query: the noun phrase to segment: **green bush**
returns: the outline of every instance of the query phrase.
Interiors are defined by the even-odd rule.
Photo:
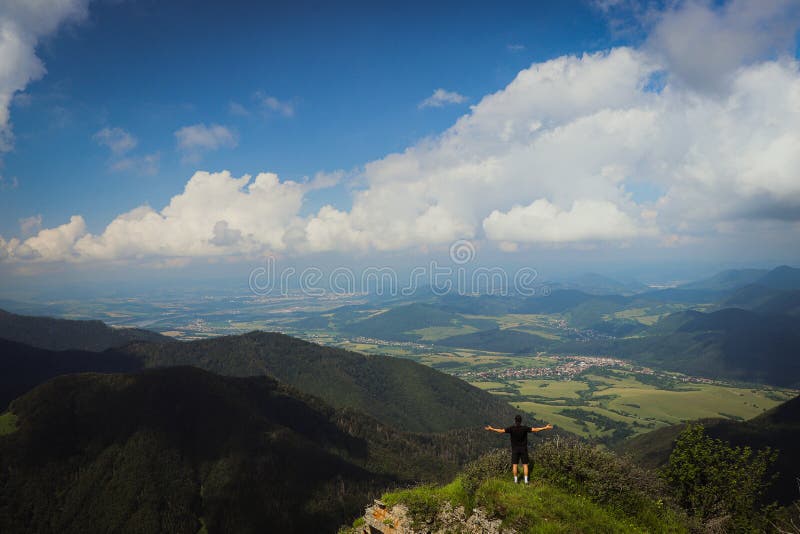
[[[605,505],[619,516],[633,517],[644,528],[654,528],[665,523],[680,525],[685,522],[681,518],[682,514],[669,498],[669,490],[656,473],[636,465],[630,460],[607,450],[578,440],[558,438],[552,438],[538,445],[534,450],[532,459],[534,465],[533,476],[542,478],[568,491],[588,496],[592,501]]]
[[[705,524],[718,524],[721,528],[738,532],[759,532],[764,530],[769,523],[769,516],[774,507],[760,507],[761,497],[771,481],[765,478],[767,470],[777,457],[777,452],[768,448],[755,452],[748,447],[733,447],[724,441],[706,436],[703,425],[688,425],[678,437],[667,464],[661,474],[669,485],[678,501],[691,515]]]
[[[462,485],[469,495],[473,495],[482,482],[488,479],[500,476],[510,471],[510,463],[508,450],[502,449],[494,449],[472,462],[466,465],[463,471],[462,480]]]

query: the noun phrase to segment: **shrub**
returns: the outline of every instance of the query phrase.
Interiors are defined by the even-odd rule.
[[[765,528],[772,507],[760,507],[761,497],[771,481],[765,479],[766,472],[777,456],[777,452],[768,448],[755,452],[748,447],[733,447],[724,441],[706,436],[703,425],[688,425],[678,437],[668,462],[661,474],[669,485],[678,501],[691,515],[706,524],[718,524],[725,528],[738,532],[761,531]]]
[[[509,452],[504,449],[494,449],[472,462],[466,465],[463,471],[462,480],[462,485],[469,495],[473,495],[482,482],[488,479],[503,475],[510,470],[510,465]]]
[[[628,459],[596,446],[577,440],[556,438],[545,441],[535,448],[533,459],[537,474],[568,489],[585,492],[596,501],[626,509],[635,501],[645,498],[653,500],[662,499],[669,492],[656,473],[635,464]]]
[[[682,524],[681,513],[669,498],[669,490],[656,473],[635,464],[630,460],[594,445],[574,439],[556,437],[545,441],[536,447],[533,454],[534,476],[542,478],[568,491],[586,495],[593,501],[604,505],[613,510],[620,516],[633,517],[641,526],[654,528],[667,522],[673,524]]]

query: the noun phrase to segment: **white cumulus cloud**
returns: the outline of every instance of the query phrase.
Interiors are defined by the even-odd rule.
[[[177,141],[178,147],[183,153],[186,160],[191,161],[196,161],[203,152],[217,150],[221,148],[232,148],[238,145],[238,141],[236,135],[228,128],[224,126],[216,124],[206,125],[202,123],[183,127],[174,132]]]
[[[84,219],[80,216],[72,216],[69,222],[54,228],[40,230],[37,234],[22,241],[14,238],[5,243],[5,256],[20,260],[35,260],[48,262],[65,261],[76,259],[75,245],[77,240],[86,233],[86,225]]]
[[[295,221],[302,202],[304,190],[302,185],[291,181],[281,182],[274,173],[262,173],[253,178],[247,174],[237,179],[228,172],[213,173],[197,172],[192,176],[182,193],[173,197],[168,205],[158,212],[146,205],[116,217],[100,235],[85,234],[76,242],[75,251],[81,259],[141,258],[155,256],[210,256],[234,253],[260,252],[266,250],[283,250],[287,246],[285,235]]]
[[[293,117],[295,113],[295,108],[294,103],[288,100],[281,100],[273,96],[266,94],[261,91],[257,91],[254,96],[257,102],[266,113],[276,113],[285,117]]]
[[[452,92],[441,88],[435,89],[432,95],[421,102],[418,106],[421,109],[432,107],[442,107],[448,104],[458,104],[466,102],[467,97],[456,92]]]
[[[641,231],[635,221],[611,202],[590,200],[576,200],[569,210],[561,210],[545,199],[539,199],[527,206],[515,206],[506,212],[494,211],[483,221],[483,227],[489,239],[502,242],[529,242],[562,243],[603,240],[616,240],[636,237]]]
[[[118,127],[111,128],[105,127],[94,134],[93,139],[99,144],[106,147],[115,155],[122,155],[136,147],[138,142],[136,138],[128,132],[123,129]]]

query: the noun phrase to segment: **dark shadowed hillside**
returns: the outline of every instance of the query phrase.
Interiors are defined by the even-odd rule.
[[[97,352],[73,350],[63,351],[51,351],[0,339],[0,411],[4,410],[10,401],[23,394],[37,385],[53,377],[66,374],[91,371],[108,373],[133,371],[143,368],[143,363],[139,357],[114,351]]]
[[[304,392],[321,398],[338,408],[350,408],[369,414],[396,428],[419,432],[439,432],[454,429],[480,426],[487,420],[512,420],[516,410],[500,399],[461,380],[412,361],[382,356],[372,356],[318,345],[277,333],[252,332],[244,335],[189,342],[155,343],[135,343],[120,349],[112,349],[99,353],[88,351],[49,351],[7,341],[0,341],[0,401],[4,408],[9,401],[47,379],[64,374],[79,372],[123,372],[149,367],[168,367],[190,365],[228,376],[272,376]]]
[[[71,349],[95,351],[102,351],[109,348],[119,347],[134,341],[165,342],[172,339],[147,330],[110,327],[101,321],[72,320],[20,315],[0,310],[0,338],[14,341],[41,348],[53,350],[66,350]]]
[[[463,347],[481,350],[514,353],[534,353],[543,350],[552,345],[552,341],[531,333],[507,329],[499,329],[495,329],[454,336],[440,340],[436,343],[444,346]]]
[[[266,377],[234,378],[215,375],[195,368],[185,367],[122,375],[81,374],[56,378],[13,402],[14,428],[4,427],[0,441],[0,532],[199,532],[204,525],[208,532],[296,532],[325,531],[356,513],[371,493],[391,485],[423,480],[441,480],[453,474],[458,464],[491,446],[485,431],[437,436],[407,435],[356,412],[337,410]]]
[[[138,343],[127,346],[124,351],[141,358],[147,367],[160,367],[192,365],[220,374],[232,376],[269,375],[306,393],[317,396],[338,408],[352,408],[368,414],[394,427],[409,431],[434,432],[482,425],[487,420],[510,420],[515,413],[511,406],[496,397],[458,379],[412,361],[382,356],[372,356],[319,345],[276,333],[253,332],[239,336],[228,336],[198,341],[162,344]]]
[[[443,309],[434,305],[422,303],[416,303],[396,307],[362,320],[346,324],[340,328],[349,334],[373,338],[392,340],[416,340],[421,337],[411,331],[438,326],[445,326],[466,325],[483,329],[496,326],[495,322],[491,320],[466,318],[461,315]]]

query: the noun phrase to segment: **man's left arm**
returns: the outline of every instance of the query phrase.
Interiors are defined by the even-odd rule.
[[[554,427],[550,424],[545,425],[547,426],[539,427],[533,427],[531,428],[531,432],[538,432],[551,429]]]

